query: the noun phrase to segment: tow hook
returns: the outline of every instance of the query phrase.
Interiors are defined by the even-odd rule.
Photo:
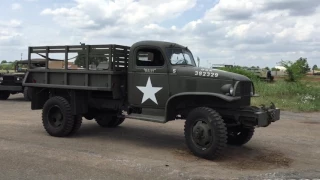
[[[268,119],[269,123],[277,121],[276,120],[276,115],[277,109],[274,103],[272,101],[271,104],[269,107],[264,106],[266,105],[261,105],[261,109],[267,113],[269,118]]]

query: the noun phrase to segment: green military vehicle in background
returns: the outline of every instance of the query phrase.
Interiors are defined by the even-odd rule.
[[[28,66],[28,60],[22,60],[16,62],[14,72],[12,73],[6,73],[0,74],[0,100],[7,100],[11,94],[15,94],[22,93],[24,94],[24,99],[28,101],[31,99],[31,93],[29,88],[21,86]],[[31,63],[31,68],[43,67],[46,62],[46,61],[39,59],[41,60],[32,60]]]
[[[257,76],[257,78],[261,79],[262,80],[268,81],[272,81],[274,80],[274,76],[271,75],[271,71],[266,69],[256,68],[250,67],[252,68],[244,68],[244,69],[253,73]]]
[[[236,145],[242,145],[248,142],[253,136],[255,127],[265,127],[280,119],[280,110],[273,105],[269,107],[257,107],[251,106],[251,98],[256,96],[254,85],[247,77],[237,74],[209,68],[200,68],[196,66],[193,55],[187,47],[175,43],[158,41],[142,41],[135,43],[130,47],[112,44],[108,45],[86,45],[29,47],[29,59],[32,53],[43,53],[49,62],[49,55],[53,53],[63,53],[65,58],[65,65],[63,69],[52,69],[47,66],[43,69],[30,69],[27,73],[22,86],[33,88],[31,106],[32,110],[42,110],[42,120],[44,128],[50,136],[61,137],[70,136],[79,130],[83,117],[89,120],[94,120],[102,127],[114,128],[120,125],[126,119],[132,119],[161,123],[166,123],[176,120],[185,120],[184,133],[187,146],[195,155],[203,158],[212,159],[220,155],[227,144]],[[71,69],[67,66],[69,53],[78,53],[84,67]]]

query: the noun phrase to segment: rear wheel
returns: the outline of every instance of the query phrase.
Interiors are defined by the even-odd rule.
[[[254,132],[254,127],[231,127],[233,128],[228,128],[228,144],[233,145],[241,146],[241,145],[245,144],[250,141],[253,136]]]
[[[214,110],[210,108],[205,107],[201,107],[195,109],[190,112],[185,122],[185,136],[187,145],[191,152],[197,156],[207,159],[213,159],[219,156],[222,152],[225,147],[226,147],[227,137],[226,127],[224,122],[220,115]]]
[[[45,104],[42,113],[42,117],[43,125],[48,134],[52,136],[59,137],[63,137],[69,135],[71,131],[72,131],[74,126],[75,120],[74,116],[72,116],[70,104],[69,103],[65,98],[56,96],[49,99]]]
[[[10,92],[8,91],[0,91],[0,100],[7,100],[9,98],[10,94]]]
[[[100,116],[95,119],[98,125],[102,127],[111,128],[117,127],[118,126],[124,122],[125,118],[119,117],[115,114],[106,115]]]
[[[72,130],[69,135],[74,135],[80,128],[82,124],[82,116],[77,115],[72,117],[74,117],[74,125]]]

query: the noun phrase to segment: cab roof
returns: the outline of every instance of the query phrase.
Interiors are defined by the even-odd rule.
[[[133,49],[134,49],[139,46],[156,46],[162,48],[160,49],[164,49],[170,47],[187,48],[186,46],[183,46],[179,44],[173,42],[161,41],[148,40],[144,41],[140,41],[135,43],[130,47]]]

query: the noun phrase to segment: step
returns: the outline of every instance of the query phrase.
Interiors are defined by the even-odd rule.
[[[126,118],[138,120],[147,121],[161,123],[166,123],[165,120],[164,116],[147,115],[145,114],[133,114],[135,113],[128,115],[127,114]]]

